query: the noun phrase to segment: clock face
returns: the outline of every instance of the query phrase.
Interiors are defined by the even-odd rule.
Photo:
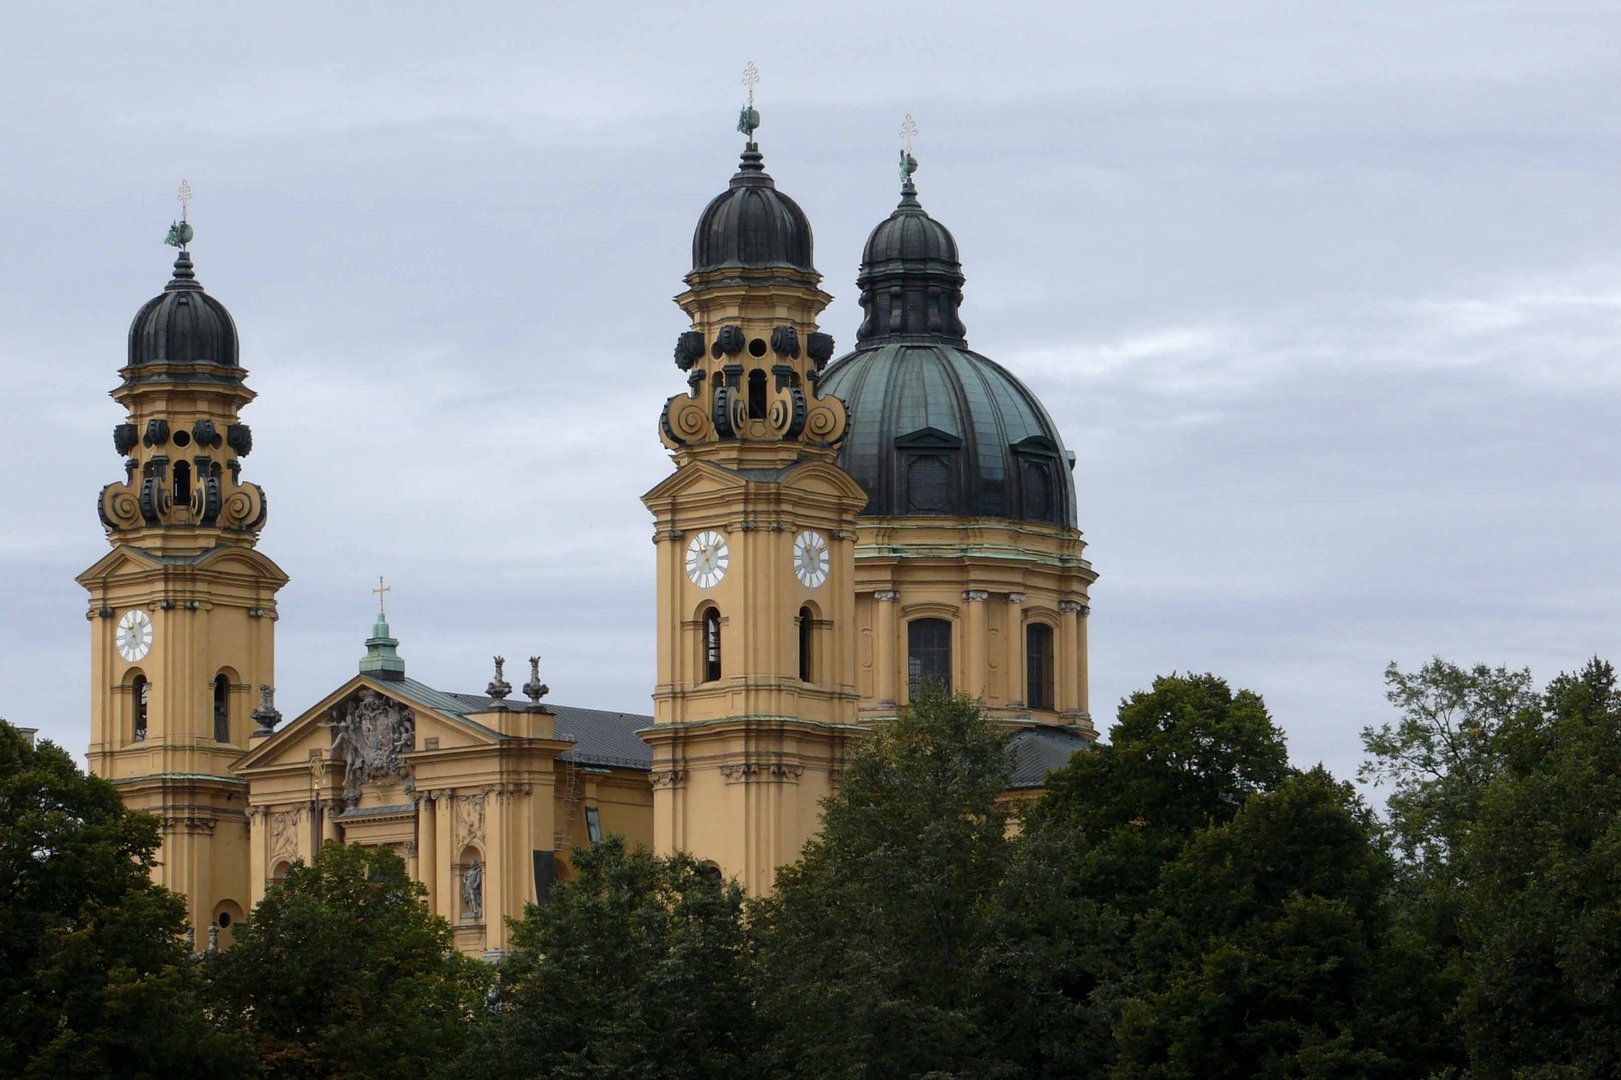
[[[712,588],[724,578],[729,560],[728,546],[724,537],[714,530],[706,530],[693,538],[688,546],[686,556],[686,571],[692,582],[702,588]]]
[[[132,609],[124,614],[118,624],[116,634],[116,643],[119,653],[126,661],[135,662],[142,660],[149,652],[153,639],[153,625],[147,613],[140,609]]]
[[[817,588],[827,580],[830,558],[827,542],[818,532],[807,530],[799,533],[794,542],[794,569],[797,577],[807,588]]]

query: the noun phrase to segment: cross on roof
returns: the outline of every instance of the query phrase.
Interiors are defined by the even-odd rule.
[[[383,578],[380,574],[378,581],[379,581],[379,587],[370,591],[379,596],[379,615],[383,617],[386,613],[384,607],[384,594],[389,591],[392,591],[390,587],[385,587]]]
[[[759,81],[758,69],[753,61],[749,61],[744,69],[741,82],[747,90],[749,107],[752,108],[754,103],[754,87]]]
[[[183,179],[180,184],[177,194],[177,200],[180,204],[182,211],[182,222],[187,221],[188,207],[193,195],[192,189],[187,180]]]
[[[918,129],[912,115],[908,113],[905,117],[899,133],[904,141],[904,149],[909,155],[913,148],[913,139],[918,133]]]

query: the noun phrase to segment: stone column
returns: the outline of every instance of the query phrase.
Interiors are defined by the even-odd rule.
[[[986,603],[989,597],[989,591],[978,589],[968,589],[961,594],[967,605],[964,629],[964,660],[961,690],[976,700],[983,700],[987,690],[989,637]]]
[[[453,850],[454,834],[454,795],[450,792],[441,790],[435,793],[433,804],[437,850],[436,859],[436,894],[439,906],[434,911],[451,922],[453,926],[458,925],[456,917],[456,892],[458,883],[454,878],[453,864],[459,853]]]
[[[337,818],[343,807],[342,801],[334,799],[325,802],[322,808],[322,839],[323,843],[328,840],[341,841]]]
[[[1081,606],[1077,601],[1063,600],[1058,603],[1061,617],[1059,621],[1057,705],[1060,711],[1067,714],[1077,713],[1081,710],[1079,689],[1082,663],[1077,634],[1077,612]]]
[[[249,909],[264,897],[268,873],[266,862],[267,835],[266,814],[264,807],[249,807],[246,811],[249,823],[250,887],[245,907]]]
[[[1089,705],[1089,660],[1088,637],[1089,605],[1079,604],[1076,610],[1078,650],[1078,695],[1077,708],[1083,720],[1089,723],[1091,719]]]
[[[876,610],[875,688],[877,705],[882,708],[894,708],[897,704],[897,679],[899,674],[896,658],[896,641],[897,637],[896,608],[900,593],[893,590],[879,590],[874,593]]]
[[[430,913],[438,913],[437,899],[438,891],[437,869],[439,858],[436,834],[436,800],[431,792],[420,792],[417,798],[417,837],[418,879],[426,888],[426,902]]]
[[[1023,592],[1011,592],[1007,595],[1005,657],[1004,661],[1007,683],[1006,703],[1012,707],[1023,706],[1025,698],[1024,688],[1025,676],[1023,664],[1024,627],[1022,617],[1022,604],[1026,598]]]

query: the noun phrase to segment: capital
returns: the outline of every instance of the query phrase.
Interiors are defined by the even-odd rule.
[[[972,602],[983,602],[988,600],[990,594],[988,590],[976,589],[963,590],[962,597],[965,601]]]
[[[899,592],[894,590],[878,590],[873,593],[875,601],[883,603],[891,602],[895,602],[899,600]]]

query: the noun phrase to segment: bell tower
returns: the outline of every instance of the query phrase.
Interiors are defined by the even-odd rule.
[[[760,119],[752,104],[753,64],[744,76],[751,95],[738,123],[747,140],[738,172],[701,215],[693,240],[693,267],[677,300],[692,323],[676,340],[675,359],[689,390],[669,400],[661,415],[661,435],[676,471],[642,498],[656,520],[658,649],[654,727],[641,733],[653,748],[655,845],[661,853],[684,850],[739,878],[752,894],[769,890],[777,867],[793,860],[819,825],[819,800],[833,789],[856,718],[853,567],[856,517],[868,496],[834,461],[847,424],[843,403],[816,390],[834,343],[815,323],[831,298],[819,288],[809,221],[796,203],[776,188],[753,136]]]
[[[179,249],[169,284],[137,312],[129,331],[127,362],[111,395],[128,413],[113,435],[126,477],[102,489],[97,508],[112,551],[76,578],[89,594],[92,681],[90,767],[117,786],[128,806],[155,814],[162,826],[157,881],[187,897],[195,939],[202,946],[210,926],[228,927],[243,917],[250,898],[245,784],[229,770],[270,708],[276,593],[288,578],[254,546],[266,517],[265,495],[239,477],[253,440],[238,411],[254,398],[238,360],[238,338],[230,313],[197,282],[188,245],[194,233],[184,214],[190,187],[181,185],[182,219],[170,229],[168,242]]]

